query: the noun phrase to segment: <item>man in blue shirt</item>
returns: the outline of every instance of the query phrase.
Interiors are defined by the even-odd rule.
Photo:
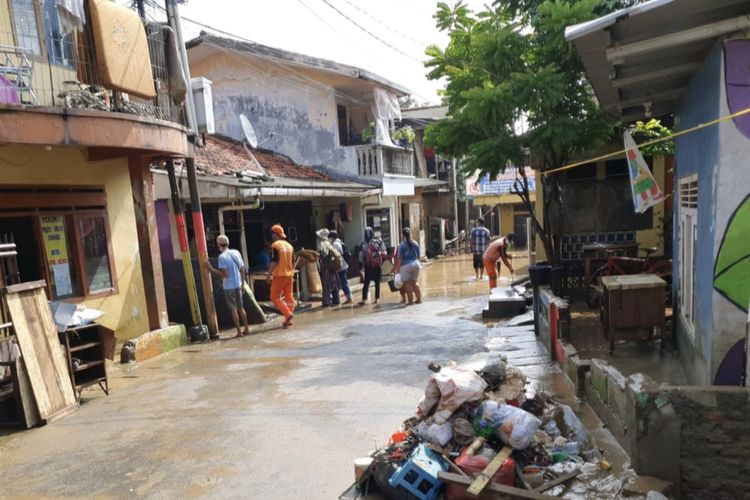
[[[242,286],[246,278],[246,273],[245,266],[240,253],[236,250],[229,248],[229,241],[228,237],[224,235],[219,235],[216,240],[220,251],[218,259],[218,268],[214,268],[210,262],[206,262],[211,273],[223,278],[223,292],[227,307],[231,312],[233,321],[237,330],[237,337],[249,334],[248,319],[243,305]],[[240,327],[240,317],[244,326],[244,331]]]
[[[491,239],[490,231],[484,226],[484,221],[482,218],[478,218],[475,225],[470,234],[471,245],[473,257],[473,266],[475,271],[476,279],[480,281],[483,277],[484,271],[483,255],[490,243]]]

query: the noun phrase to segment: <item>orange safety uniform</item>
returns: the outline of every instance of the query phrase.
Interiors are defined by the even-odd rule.
[[[293,284],[294,274],[294,248],[286,241],[281,239],[276,241],[271,245],[272,253],[272,259],[276,264],[272,272],[271,299],[274,304],[287,320],[293,315],[294,309]]]

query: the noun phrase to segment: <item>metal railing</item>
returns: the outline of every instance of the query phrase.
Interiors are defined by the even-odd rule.
[[[402,148],[383,145],[365,145],[356,147],[358,163],[358,171],[359,175],[369,177],[381,177],[386,174],[410,176],[414,176],[413,159],[412,150]]]
[[[169,59],[173,54],[167,42],[168,30],[162,24],[152,23],[146,26],[151,69],[157,96],[146,100],[106,87],[101,76],[90,21],[84,25],[84,31],[62,36],[54,23],[51,28],[45,17],[37,22],[15,23],[12,32],[0,31],[0,104],[48,107],[57,107],[126,113],[184,124],[184,112],[181,105],[176,103],[170,87]]]

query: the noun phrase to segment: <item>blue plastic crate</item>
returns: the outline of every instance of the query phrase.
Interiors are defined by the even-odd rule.
[[[398,491],[407,492],[421,500],[435,500],[439,494],[443,483],[437,477],[439,471],[448,471],[448,466],[439,455],[423,445],[419,445],[409,459],[400,466],[389,480],[389,485]]]

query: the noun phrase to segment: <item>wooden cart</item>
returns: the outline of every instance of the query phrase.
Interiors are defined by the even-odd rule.
[[[667,284],[664,280],[653,274],[606,276],[602,278],[603,292],[603,299],[601,315],[605,336],[609,338],[610,348],[610,354],[614,352],[616,340],[646,340],[657,336],[661,338],[661,349],[665,344],[666,288]]]

